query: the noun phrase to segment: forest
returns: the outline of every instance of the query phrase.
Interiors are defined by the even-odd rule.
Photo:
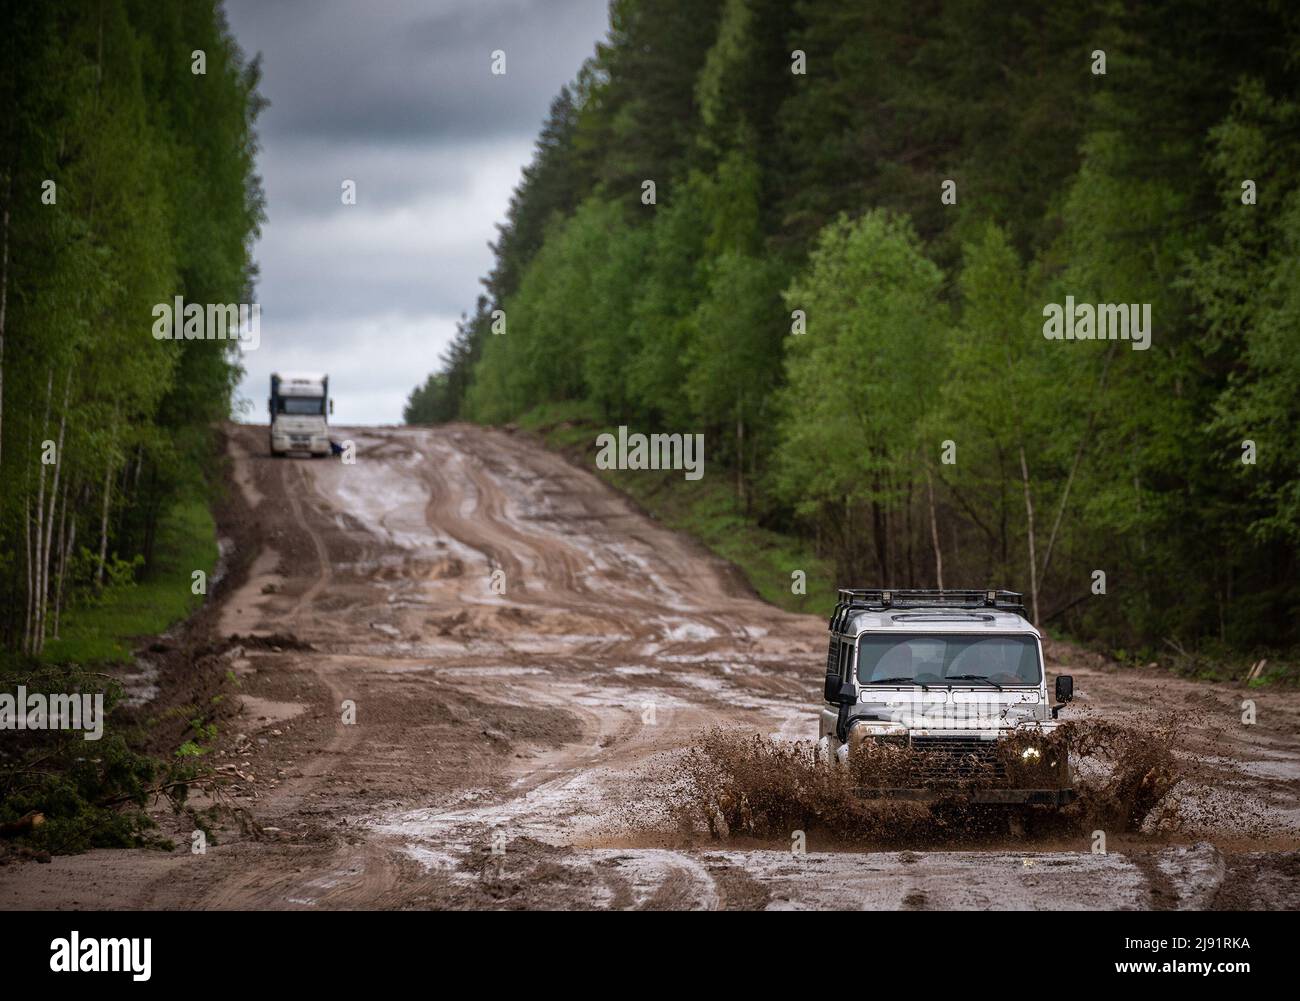
[[[215,429],[229,414],[239,367],[235,341],[159,339],[152,335],[156,307],[179,296],[196,303],[248,303],[255,274],[250,250],[263,216],[263,198],[254,167],[258,67],[240,54],[215,0],[65,0],[56,4],[2,0],[5,35],[0,40],[0,405],[0,646],[13,658],[41,656],[67,608],[92,605],[114,586],[129,586],[152,570],[160,524],[187,498],[205,514],[219,487]]]
[[[1034,621],[1122,649],[1289,647],[1297,641],[1300,518],[1300,93],[1300,7],[1274,0],[1154,4],[1122,0],[983,2],[979,0],[613,0],[607,37],[554,100],[494,245],[495,263],[439,368],[409,396],[406,421],[504,423],[561,403],[604,426],[705,435],[709,476],[730,478],[738,505],[757,523],[811,540],[844,585],[1007,586],[1024,592]],[[1149,316],[1148,341],[1045,337],[1046,318],[1068,301]]]

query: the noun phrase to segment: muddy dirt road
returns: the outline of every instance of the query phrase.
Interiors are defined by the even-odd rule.
[[[1289,908],[1300,906],[1300,695],[1182,682],[1156,670],[1123,672],[1059,643],[1049,649],[1049,672],[1072,671],[1079,698],[1068,712],[1175,713],[1195,775],[1177,788],[1179,820],[1153,832],[1111,835],[1106,854],[1094,854],[1087,831],[1060,831],[1034,841],[995,832],[922,844],[846,844],[831,831],[808,831],[808,854],[792,855],[790,839],[714,841],[664,809],[676,759],[711,724],[748,728],[783,739],[814,738],[826,632],[823,620],[786,614],[756,599],[732,569],[641,514],[591,476],[522,437],[465,426],[435,429],[352,429],[358,462],[269,458],[263,428],[241,427],[231,431],[232,474],[263,542],[240,586],[216,597],[212,641],[246,636],[221,654],[238,683],[240,710],[227,723],[210,760],[229,781],[225,793],[261,827],[242,833],[231,824],[204,855],[190,853],[190,826],[166,817],[177,851],[105,851],[0,869],[0,907],[347,908]],[[1240,702],[1255,698],[1259,722],[1242,726]]]

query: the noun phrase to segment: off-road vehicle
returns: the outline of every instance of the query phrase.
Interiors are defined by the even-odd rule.
[[[841,589],[830,629],[818,754],[852,767],[858,795],[934,802],[957,798],[971,803],[1058,806],[1074,799],[1068,753],[1054,735],[1059,710],[1074,697],[1072,676],[1055,677],[1055,704],[1049,704],[1040,633],[1026,618],[1022,594],[1003,590]]]

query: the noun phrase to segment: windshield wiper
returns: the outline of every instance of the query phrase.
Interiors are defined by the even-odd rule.
[[[892,678],[874,679],[866,683],[869,685],[892,684],[904,683],[917,685],[924,691],[929,691],[928,686],[911,677],[890,677]]]
[[[1003,691],[1003,686],[993,682],[989,677],[969,674],[948,676],[945,680],[952,681],[983,681],[1000,691]]]

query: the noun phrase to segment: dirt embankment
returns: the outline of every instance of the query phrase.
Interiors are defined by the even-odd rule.
[[[1172,773],[1155,775],[1132,756],[1137,793],[1164,781],[1158,809],[1128,822],[1082,818],[1013,837],[1001,826],[927,815],[909,827],[845,825],[830,808],[776,813],[711,831],[685,763],[700,760],[788,806],[807,794],[792,741],[815,736],[825,623],[763,605],[719,561],[643,516],[594,477],[510,434],[459,425],[436,429],[351,429],[359,461],[270,459],[260,428],[233,428],[229,446],[234,497],[222,529],[236,541],[232,567],[213,601],[183,636],[159,651],[161,700],[218,683],[233,693],[211,761],[234,813],[205,854],[193,854],[183,820],[174,820],[177,852],[113,851],[0,869],[0,906],[331,908],[528,907],[1294,907],[1300,904],[1300,695],[1195,684],[1152,672],[1121,672],[1061,644],[1049,645],[1050,671],[1076,675],[1076,719],[1106,718],[1145,738],[1117,750],[1148,748]],[[763,736],[757,745],[700,739],[708,729]],[[1258,723],[1245,726],[1240,703],[1254,698]],[[1094,852],[1097,828],[1105,834],[1106,853]],[[801,829],[808,851],[793,853]]]

